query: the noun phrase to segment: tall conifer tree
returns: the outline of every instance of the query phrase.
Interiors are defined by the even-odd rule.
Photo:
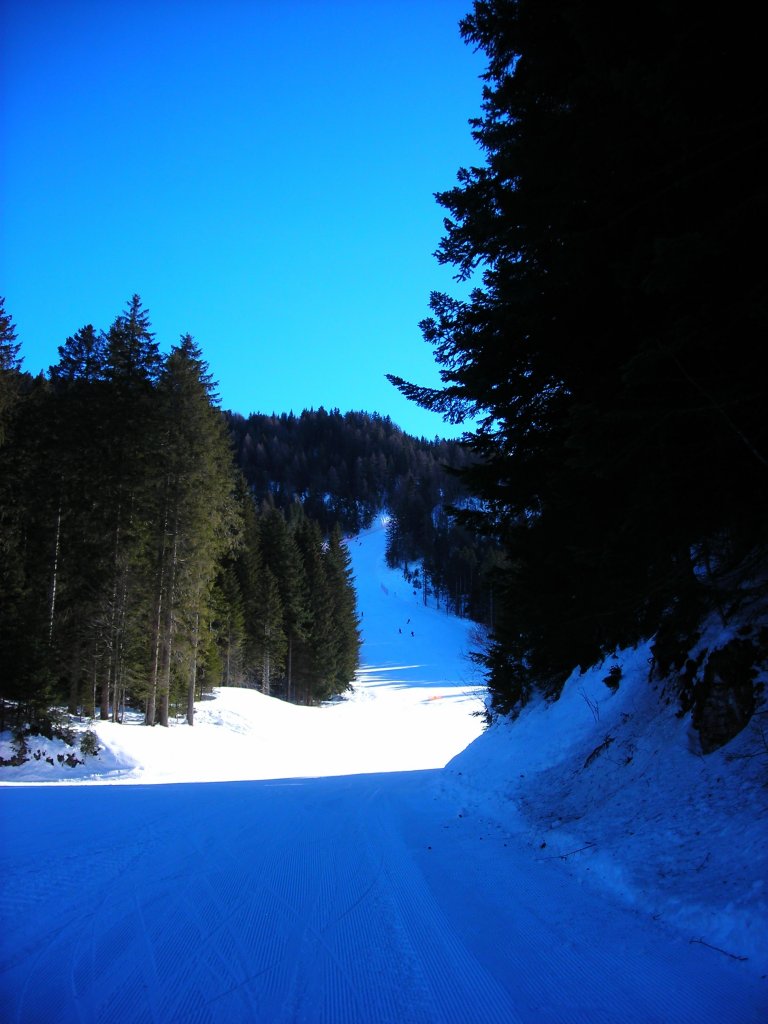
[[[469,445],[479,460],[465,478],[484,505],[466,520],[502,541],[508,558],[496,590],[503,598],[487,662],[501,704],[516,705],[531,683],[556,694],[575,663],[586,666],[608,651],[653,634],[670,608],[713,599],[705,583],[708,549],[731,568],[755,545],[765,546],[768,517],[768,436],[766,432],[766,284],[757,260],[766,228],[768,168],[760,45],[734,13],[673,2],[638,4],[619,18],[600,16],[580,0],[551,4],[527,0],[478,0],[460,26],[464,39],[487,54],[481,115],[471,123],[485,163],[459,171],[457,185],[436,197],[448,214],[436,258],[476,285],[465,301],[435,293],[422,329],[441,367],[443,387],[430,390],[391,376],[403,394],[455,421],[476,417]]]
[[[186,684],[187,718],[191,725],[202,629],[209,617],[211,590],[221,558],[233,543],[238,529],[234,497],[234,465],[220,412],[213,406],[214,386],[200,349],[190,335],[184,335],[165,361],[158,388],[160,422],[155,516],[154,603],[151,667],[147,707],[147,723],[168,724],[175,636],[181,632],[186,640],[181,649]]]
[[[106,498],[103,509],[106,529],[110,537],[109,574],[107,586],[102,593],[101,618],[105,625],[103,637],[107,656],[104,660],[107,671],[101,682],[100,717],[117,719],[125,692],[146,674],[146,636],[141,611],[151,586],[151,532],[149,527],[154,497],[154,484],[148,467],[157,449],[158,424],[154,394],[161,364],[161,357],[150,324],[149,315],[135,294],[122,315],[118,316],[106,335],[104,375],[109,386],[105,393],[106,402],[103,410],[103,469]]]
[[[333,636],[336,648],[334,673],[331,685],[333,694],[341,693],[350,687],[359,664],[359,656],[361,641],[351,556],[338,526],[332,531],[325,554],[327,573],[332,596],[333,614]]]
[[[20,382],[19,378],[23,360],[19,357],[20,345],[17,339],[16,328],[11,316],[6,310],[4,297],[0,297],[0,448],[4,442],[7,421],[10,417],[17,398]]]

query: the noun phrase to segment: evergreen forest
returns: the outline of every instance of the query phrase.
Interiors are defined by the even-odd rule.
[[[426,388],[393,372],[390,379],[408,398],[456,423],[477,423],[464,437],[474,460],[460,475],[477,504],[459,511],[460,523],[499,542],[504,561],[496,573],[497,599],[490,644],[481,654],[497,709],[513,713],[536,694],[556,698],[575,665],[585,669],[621,648],[654,637],[653,677],[673,681],[683,709],[693,709],[693,720],[719,719],[725,734],[740,730],[758,706],[768,655],[766,548],[768,537],[768,303],[761,251],[766,230],[768,168],[763,52],[753,29],[740,13],[664,0],[607,10],[578,0],[477,0],[459,26],[465,42],[486,58],[481,113],[469,123],[481,159],[458,170],[455,186],[435,195],[446,216],[436,258],[466,284],[466,299],[435,291],[421,328],[440,368],[442,388]],[[699,641],[711,615],[742,624],[730,647],[707,659]]]
[[[162,356],[139,296],[135,295],[106,331],[87,324],[60,345],[58,362],[36,378],[22,371],[21,347],[11,315],[0,302],[0,729],[50,726],[52,709],[66,707],[70,713],[121,721],[127,707],[142,712],[147,725],[168,725],[172,715],[194,723],[194,701],[216,685],[247,685],[304,705],[326,700],[348,688],[357,668],[360,641],[350,561],[339,525],[326,518],[322,526],[296,502],[283,509],[271,500],[257,501],[238,468],[226,418],[218,406],[215,387],[199,346],[188,334]]]
[[[354,534],[370,526],[375,516],[385,509],[389,516],[386,557],[391,567],[399,567],[428,602],[486,625],[493,620],[493,573],[500,559],[497,541],[458,523],[457,511],[474,503],[460,475],[475,459],[461,442],[436,438],[432,441],[407,435],[388,418],[375,414],[320,409],[294,414],[244,416],[226,413],[239,466],[257,503],[271,503],[287,512],[296,501],[325,533],[337,526],[346,534]]]

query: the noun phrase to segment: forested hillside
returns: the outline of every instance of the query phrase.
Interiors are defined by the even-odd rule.
[[[305,511],[327,530],[338,523],[342,529],[353,534],[368,526],[382,506],[395,503],[407,480],[420,488],[426,508],[443,500],[456,501],[467,493],[456,477],[444,470],[468,465],[470,458],[457,441],[417,439],[405,433],[390,420],[375,413],[327,411],[322,408],[304,411],[298,416],[292,413],[240,415],[229,411],[226,415],[240,467],[258,502],[267,500],[286,510],[293,501],[301,501]]]
[[[36,379],[23,372],[22,348],[9,312],[3,307],[0,383],[0,586],[3,596],[0,624],[3,714],[11,719],[44,721],[52,705],[119,721],[126,706],[143,708],[147,724],[168,724],[169,715],[184,710],[191,725],[195,696],[219,684],[251,685],[297,703],[316,703],[346,689],[354,675],[359,645],[354,588],[343,538],[365,528],[384,507],[391,514],[386,553],[424,597],[461,615],[488,623],[494,611],[492,572],[499,559],[497,543],[460,526],[453,511],[471,502],[458,473],[475,459],[458,441],[414,439],[380,415],[320,410],[277,415],[222,413],[202,350],[188,334],[163,357],[138,295],[106,331],[87,324],[59,346],[59,361]]]
[[[162,356],[138,295],[105,332],[87,324],[59,346],[59,362],[35,379],[22,371],[21,346],[10,314],[0,302],[0,727],[28,723],[45,728],[51,706],[67,706],[71,712],[120,720],[126,707],[142,708],[147,724],[167,725],[171,714],[184,712],[192,725],[195,700],[203,690],[222,684],[253,685],[300,703],[314,703],[347,689],[357,665],[359,638],[349,559],[338,528],[323,529],[296,504],[288,511],[255,502],[235,464],[230,440],[202,351],[188,334]]]
[[[473,503],[458,472],[470,466],[475,458],[460,441],[418,439],[402,431],[390,419],[374,413],[327,411],[322,408],[294,414],[244,416],[226,413],[239,466],[258,505],[266,503],[288,512],[295,502],[327,532],[335,526],[352,535],[367,527],[384,507],[390,516],[386,556],[391,566],[399,566],[424,596],[458,614],[486,623],[493,618],[493,571],[500,558],[496,540],[471,531],[456,521],[455,510]]]
[[[469,417],[479,424],[468,443],[477,460],[462,476],[479,505],[463,514],[464,523],[498,538],[506,555],[491,645],[483,655],[497,708],[514,712],[536,692],[556,698],[575,664],[587,668],[615,650],[654,636],[653,675],[672,684],[712,748],[742,728],[759,704],[768,655],[768,392],[766,279],[760,258],[768,219],[768,153],[761,44],[735,12],[668,2],[633,5],[607,17],[578,0],[549,5],[529,0],[477,0],[460,25],[465,42],[486,56],[482,112],[470,125],[479,149],[479,165],[459,169],[456,186],[436,196],[447,215],[436,258],[473,286],[466,300],[436,292],[421,329],[434,350],[444,386],[433,390],[391,374],[403,394],[458,423]],[[742,627],[726,649],[694,651],[709,613]]]

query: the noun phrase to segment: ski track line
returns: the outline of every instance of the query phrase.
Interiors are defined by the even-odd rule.
[[[105,1017],[89,1001],[93,992],[104,980],[104,964],[110,963],[114,954],[129,951],[134,931],[122,906],[129,898],[121,889],[132,884],[132,870],[146,854],[147,838],[152,832],[152,826],[143,821],[130,830],[130,843],[121,842],[106,821],[111,843],[103,841],[97,849],[83,848],[76,851],[77,868],[61,879],[62,885],[43,906],[37,898],[26,908],[27,933],[37,947],[32,957],[13,958],[15,969],[2,980],[3,995],[15,1004],[15,1019],[21,1024],[48,1024],[50,1020],[78,1022],[110,1020],[113,1012],[119,1012],[113,1000]],[[5,883],[25,888],[27,880],[23,871],[11,871]],[[132,1002],[142,990],[142,978],[131,975],[129,982]],[[103,913],[111,923],[101,944],[98,940],[98,930]],[[50,920],[60,922],[51,936]],[[23,972],[23,981],[17,983],[12,975]],[[67,906],[74,899],[78,901],[74,912]],[[61,923],[61,914],[65,909],[69,912],[66,921]],[[83,887],[82,882],[91,880],[90,888]],[[6,937],[11,923],[10,917],[5,929]],[[22,863],[30,860],[22,853]],[[56,794],[65,802],[67,796]]]
[[[94,1008],[96,1024],[138,1024],[146,1020],[153,1024],[166,1024],[166,1008],[163,999],[170,981],[183,988],[184,983],[194,985],[193,964],[186,955],[187,947],[201,944],[203,933],[190,922],[180,905],[176,883],[183,871],[184,862],[173,856],[172,863],[167,863],[170,850],[175,850],[175,844],[167,841],[175,832],[173,817],[159,816],[146,829],[133,859],[134,873],[118,883],[118,892],[102,902],[93,926],[91,987],[83,993],[85,1002]],[[99,962],[111,963],[111,970],[108,975],[98,971]],[[119,893],[119,884],[132,885],[132,895]]]
[[[302,836],[284,836],[280,856],[272,858],[269,865],[271,872],[259,879],[252,877],[251,895],[261,901],[265,894],[280,904],[285,916],[292,922],[285,943],[290,952],[274,967],[275,981],[279,983],[272,1000],[271,1014],[263,1016],[265,1021],[297,1021],[305,1018],[304,1006],[309,1003],[317,1014],[317,1002],[318,958],[322,963],[321,970],[329,991],[335,992],[330,1020],[341,1022],[364,1020],[355,988],[350,983],[345,966],[325,940],[324,931],[328,907],[336,907],[345,899],[348,888],[353,908],[365,898],[380,870],[375,867],[373,883],[369,880],[370,871],[362,870],[359,863],[340,880],[337,865],[349,865],[349,835],[336,827],[329,834],[329,828],[337,819],[325,807],[302,816]],[[266,980],[262,971],[245,979],[242,984],[249,985]],[[342,917],[350,911],[348,907],[341,912]]]
[[[445,934],[456,931],[463,935],[482,963],[513,991],[523,1020],[532,1024],[755,1024],[762,1024],[760,1016],[723,993],[739,992],[737,973],[729,964],[714,964],[694,953],[684,939],[648,925],[637,913],[607,899],[604,893],[578,884],[561,862],[535,863],[531,847],[489,821],[456,819],[425,821],[423,795],[416,801],[408,795],[395,806],[412,820],[390,834],[416,837],[416,859],[426,874],[430,887],[451,920]],[[562,891],[563,907],[579,908],[562,919],[552,912],[554,892]],[[484,922],[495,916],[492,946],[486,940]],[[434,859],[429,844],[438,849],[438,843],[451,844],[451,856],[442,851]],[[464,889],[463,898],[443,901],[443,893]],[[648,976],[664,980],[655,987],[647,985]],[[691,962],[701,962],[700,974],[692,974]],[[492,846],[504,843],[503,857]]]
[[[27,808],[17,849],[3,856],[6,968],[0,981],[8,1021],[17,1024],[684,1024],[760,1024],[753,1013],[726,1001],[723,992],[738,992],[738,969],[648,924],[574,880],[561,862],[535,863],[533,849],[478,816],[457,818],[451,800],[429,796],[440,771],[272,782],[230,783],[191,786],[97,787],[76,793],[58,793],[51,821],[41,821],[34,792],[4,804]],[[68,855],[42,900],[28,869],[54,829]],[[98,850],[89,848],[78,825],[84,814],[107,817]],[[580,916],[552,919],[553,893]],[[659,991],[649,991],[644,974],[664,979]],[[21,946],[26,956],[7,955]]]
[[[493,999],[478,993],[478,989],[495,986],[458,940],[446,942],[443,934],[446,922],[437,912],[424,925],[421,919],[425,905],[420,874],[409,867],[400,846],[388,844],[386,833],[393,823],[368,809],[357,812],[354,827],[347,826],[341,847],[347,854],[339,863],[327,865],[322,882],[327,894],[318,905],[325,919],[305,924],[303,955],[320,962],[321,978],[306,970],[298,976],[288,1011],[279,1021],[348,1022],[435,1024],[512,1023],[518,1019],[506,993],[497,990]],[[348,853],[357,841],[358,862],[367,865],[363,875],[350,870]],[[360,1009],[352,1016],[354,1006],[342,994],[351,990]],[[471,981],[465,977],[469,965]]]
[[[366,827],[370,803],[378,794],[378,787],[356,805],[353,820],[343,820],[325,811],[322,824],[331,821],[335,827],[323,845],[324,856],[316,901],[301,925],[301,947],[291,988],[278,1020],[287,1024],[298,1022],[326,1022],[330,1024],[383,1024],[422,1021],[413,1014],[412,996],[402,964],[408,962],[393,939],[392,930],[381,916],[377,895],[383,875],[381,850]],[[372,961],[380,960],[382,953],[391,953],[386,972],[371,971]]]
[[[209,889],[208,920],[204,924],[207,950],[211,949],[211,939],[215,939],[214,952],[208,955],[208,969],[214,976],[205,996],[201,994],[201,1001],[217,1018],[232,1020],[233,999],[246,999],[246,1016],[236,1013],[235,1019],[273,1021],[279,1012],[279,996],[288,983],[286,962],[290,952],[299,942],[304,919],[311,910],[311,891],[305,881],[324,876],[317,868],[316,849],[306,841],[307,816],[294,815],[289,828],[279,829],[280,843],[276,842],[277,832],[267,838],[263,824],[242,826],[235,837],[206,851],[207,860],[216,863],[213,870],[199,870],[194,874],[195,886]],[[169,1006],[170,1020],[185,1020],[184,1010]],[[232,855],[233,850],[250,865],[246,871]],[[196,862],[206,863],[197,838]],[[199,918],[202,904],[199,891],[194,906]],[[327,831],[327,822],[323,816],[318,825]],[[280,919],[291,922],[280,927]],[[222,988],[222,972],[227,982]]]
[[[238,1010],[234,1020],[267,1021],[273,993],[269,978],[289,954],[289,937],[279,923],[285,916],[281,900],[261,883],[254,884],[254,875],[264,873],[263,860],[274,859],[275,842],[269,841],[258,850],[261,859],[251,856],[256,852],[246,844],[233,845],[238,854],[249,858],[249,868],[230,862],[232,855],[216,850],[217,865],[214,871],[201,874],[199,880],[208,890],[210,898],[206,906],[207,926],[205,930],[208,966],[213,981],[201,995],[201,1002],[216,1020],[232,1020],[236,1004],[244,1003],[245,1009]],[[177,1010],[169,1020],[187,1023],[182,1014]],[[253,983],[264,978],[264,984],[258,987]],[[200,905],[196,901],[195,908],[200,914]],[[268,849],[273,851],[270,857],[266,856]]]
[[[19,906],[27,904],[23,913],[30,923],[26,943],[22,940],[15,948],[10,963],[4,966],[0,983],[4,1002],[6,992],[16,1003],[15,1018],[18,1024],[46,1024],[50,1019],[50,1006],[56,1006],[61,1014],[71,1006],[71,1020],[77,1024],[91,1018],[79,997],[78,978],[83,978],[84,963],[81,952],[98,919],[100,911],[109,900],[116,880],[139,859],[139,854],[132,853],[117,841],[109,843],[107,836],[96,850],[87,850],[84,859],[76,854],[62,857],[44,890],[46,897],[41,899],[40,887],[34,885],[35,859],[31,859],[31,870],[4,872],[6,890],[10,885],[18,891],[15,913],[19,913]],[[85,903],[75,881],[92,871],[102,877],[101,895],[95,908]],[[105,860],[114,864],[110,876],[103,880]],[[13,917],[7,913],[7,902],[4,897],[2,915],[9,924]],[[12,976],[23,972],[23,980],[15,982]],[[64,870],[76,860],[77,869]],[[96,976],[91,956],[91,978]],[[148,828],[143,825],[138,834],[146,834]],[[52,931],[51,919],[57,922]],[[64,906],[56,907],[57,899]]]
[[[150,939],[148,931],[147,919],[143,911],[138,892],[134,883],[132,898],[134,913],[138,927],[139,944],[143,948],[145,955],[142,959],[143,992],[152,1024],[162,1024],[163,1020],[158,1003],[158,994],[161,990],[159,984],[162,973],[159,969],[154,946]]]
[[[414,952],[415,964],[424,979],[427,995],[428,1020],[437,1024],[523,1024],[511,994],[481,964],[445,915],[431,892],[424,875],[414,860],[402,832],[402,817],[396,812],[400,796],[391,791],[378,810],[379,839],[386,852],[388,891],[396,917]]]
[[[196,866],[185,878],[186,889],[184,899],[187,915],[194,918],[199,935],[197,972],[207,975],[206,983],[195,985],[199,992],[197,1004],[201,1020],[269,1021],[270,984],[254,987],[253,980],[267,977],[287,955],[285,928],[278,927],[283,912],[279,902],[262,886],[253,886],[253,877],[263,872],[263,863],[276,859],[277,833],[269,831],[262,821],[258,827],[245,825],[217,842],[216,837],[188,834],[188,844],[192,847],[190,858]],[[177,985],[175,990],[166,992],[166,1021],[187,1024],[188,1018],[184,989]],[[281,842],[293,843],[297,840],[298,822],[281,836]],[[240,814],[247,814],[248,807],[240,807]]]

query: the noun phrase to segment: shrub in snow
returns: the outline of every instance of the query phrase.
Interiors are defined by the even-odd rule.
[[[757,694],[755,690],[757,651],[755,645],[748,640],[734,639],[724,646],[711,652],[705,663],[703,671],[694,688],[692,712],[692,723],[699,733],[702,751],[706,754],[718,749],[735,737],[749,722],[755,710]]]
[[[28,759],[29,752],[26,742],[26,738],[22,730],[18,730],[13,736],[10,746],[10,757],[6,757],[0,754],[0,766],[19,766],[25,763]],[[9,752],[7,747],[4,743],[5,749],[4,753]]]
[[[92,730],[87,730],[82,736],[80,742],[80,750],[83,755],[88,756],[96,756],[99,752],[98,738],[96,733]]]
[[[606,686],[614,693],[618,690],[622,676],[622,669],[620,665],[614,664],[609,671],[603,680]]]

